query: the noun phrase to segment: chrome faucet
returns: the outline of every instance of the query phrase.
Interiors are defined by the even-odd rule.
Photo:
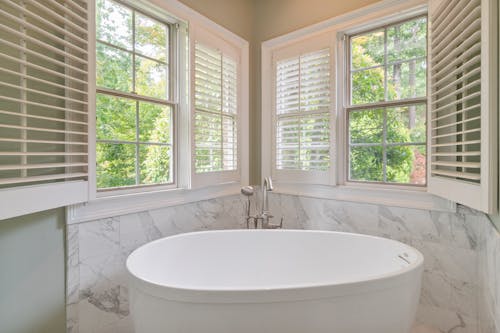
[[[283,218],[282,216],[280,224],[274,224],[270,223],[270,219],[274,216],[269,212],[268,193],[266,192],[274,190],[273,185],[271,177],[266,177],[263,181],[262,187],[261,208],[261,213],[255,216],[250,215],[250,198],[253,194],[253,188],[249,186],[244,187],[241,189],[241,193],[248,197],[247,208],[246,225],[248,230],[250,227],[250,221],[253,220],[254,228],[257,229],[259,220],[261,223],[261,229],[275,229],[282,228],[283,224]]]

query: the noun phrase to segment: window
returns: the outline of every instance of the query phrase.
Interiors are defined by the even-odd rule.
[[[172,64],[173,45],[171,41],[176,32],[174,26],[147,15],[137,10],[110,0],[96,0],[96,84],[97,88],[96,101],[96,177],[97,189],[112,189],[136,186],[168,184],[175,184],[175,151],[174,128],[177,106],[175,99],[175,89]]]
[[[427,68],[427,17],[419,17],[369,31],[349,36],[349,71],[346,81],[350,83],[346,110],[347,116],[348,148],[348,180],[358,182],[373,182],[389,184],[426,185],[426,108],[427,100],[426,86]]]
[[[335,180],[333,176],[333,158],[336,130],[334,130],[335,123],[333,83],[334,77],[332,40],[328,34],[321,34],[300,43],[293,43],[277,50],[272,54],[272,76],[268,78],[272,85],[272,99],[270,106],[272,113],[269,120],[264,117],[262,121],[263,133],[269,121],[271,127],[272,139],[263,139],[263,151],[269,146],[272,156],[270,160],[270,173],[277,182],[282,182],[312,184],[334,184]]]
[[[195,46],[195,154],[195,173],[237,170],[237,112],[238,108],[237,89],[237,62],[218,51],[196,41]]]
[[[191,184],[193,188],[198,188],[218,184],[235,184],[241,181],[242,174],[246,172],[246,166],[242,163],[247,160],[246,149],[241,149],[245,142],[244,131],[246,115],[246,109],[243,98],[246,94],[243,87],[247,87],[243,79],[244,71],[242,64],[243,53],[232,43],[210,30],[197,27],[191,27],[191,65],[193,70],[191,88],[191,143],[193,152],[191,158]]]
[[[330,135],[329,122],[331,105],[330,100],[330,50],[327,48],[288,59],[277,61],[276,79],[276,170],[302,170],[306,171],[317,170],[324,171],[329,169],[330,163]]]

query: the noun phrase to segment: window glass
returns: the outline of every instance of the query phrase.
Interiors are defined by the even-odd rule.
[[[369,32],[350,37],[350,70],[349,74],[350,88],[350,104],[347,108],[348,116],[349,152],[348,156],[349,180],[353,181],[426,185],[426,91],[427,21],[425,17],[420,17]]]
[[[97,14],[96,41],[96,83],[97,87],[96,102],[97,185],[98,189],[116,188],[143,185],[170,184],[174,181],[173,126],[175,104],[169,101],[169,92],[170,72],[168,64],[170,26],[124,5],[110,0],[97,0],[96,5]]]

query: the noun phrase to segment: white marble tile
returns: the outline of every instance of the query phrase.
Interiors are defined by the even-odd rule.
[[[413,333],[499,333],[491,330],[496,315],[500,318],[500,290],[497,280],[500,276],[500,238],[497,233],[492,233],[491,224],[486,222],[484,215],[471,210],[460,208],[457,214],[408,209],[270,193],[269,200],[271,213],[276,216],[276,223],[282,215],[287,229],[313,229],[355,232],[387,237],[405,242],[418,248],[425,255],[425,269],[418,318]],[[241,195],[227,197],[90,222],[77,225],[67,230],[68,252],[68,333],[132,333],[132,326],[128,312],[128,295],[125,276],[125,260],[129,253],[138,247],[155,239],[184,232],[245,227],[244,222],[246,198]],[[259,201],[260,193],[258,189],[252,199],[253,214],[259,210],[255,202]],[[491,296],[488,302],[481,295],[486,294]]]

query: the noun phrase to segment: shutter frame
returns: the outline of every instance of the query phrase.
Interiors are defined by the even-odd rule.
[[[494,97],[498,92],[497,78],[498,74],[497,53],[498,38],[497,31],[497,5],[495,0],[477,0],[480,7],[480,30],[472,33],[468,38],[458,34],[454,40],[447,43],[438,42],[451,37],[455,28],[461,24],[460,19],[455,26],[439,25],[440,35],[437,43],[433,43],[434,34],[432,30],[436,18],[443,19],[447,13],[443,10],[449,2],[438,0],[431,0],[429,16],[429,85],[428,124],[429,128],[428,149],[428,191],[432,193],[453,201],[487,213],[495,213],[498,208],[497,196],[498,180],[497,172],[498,136],[498,100]],[[463,76],[453,81],[452,76],[461,72],[465,75],[467,80],[474,77],[470,72],[470,66],[479,60],[476,56],[471,58],[473,53],[469,50],[478,49],[470,42],[472,37],[477,41],[480,33],[480,42],[475,45],[480,45],[480,89],[474,97],[472,92],[467,97],[467,90],[461,86],[453,87],[457,82],[464,81]],[[461,56],[459,52],[440,52],[437,59],[432,56],[436,54],[432,47],[442,44],[446,47],[461,37],[469,46],[461,51],[469,57],[456,61]],[[437,85],[434,67],[436,60],[441,61],[443,65],[439,65],[439,75]],[[479,132],[479,137],[457,136],[455,132],[467,133]],[[469,118],[480,119],[480,126],[474,124],[472,120],[462,115],[471,111]],[[471,2],[462,1],[460,11],[471,6]],[[479,105],[471,105],[475,98],[480,98]],[[455,15],[469,16],[471,11],[465,13],[455,13]],[[461,68],[450,64],[467,63]],[[454,93],[458,96],[454,100],[449,98]],[[480,109],[479,116],[471,113]],[[459,144],[464,151],[456,151]],[[449,104],[439,104],[439,99]],[[455,110],[445,111],[455,105]],[[440,150],[441,147],[448,147],[447,151]],[[438,94],[441,83],[442,95]],[[471,86],[477,84],[466,81]],[[469,167],[462,170],[458,167]],[[457,5],[452,10],[457,11]],[[465,126],[467,121],[471,126]],[[479,144],[480,150],[475,147]],[[462,105],[464,110],[459,110]],[[451,150],[455,146],[455,152]]]
[[[309,184],[332,185],[336,184],[335,168],[336,136],[335,130],[336,126],[335,109],[334,104],[336,100],[335,87],[336,73],[334,69],[335,50],[334,46],[335,44],[334,36],[328,33],[325,33],[284,47],[272,52],[272,87],[271,116],[272,120],[271,131],[272,135],[271,150],[271,172],[273,177],[276,182],[286,183]],[[278,69],[278,63],[296,58],[300,65],[300,60],[301,56],[310,56],[326,50],[329,54],[328,59],[328,85],[329,99],[328,103],[318,110],[312,112],[300,111],[289,114],[298,117],[314,117],[323,115],[329,119],[322,124],[328,128],[328,140],[324,141],[325,146],[328,146],[328,152],[329,164],[328,168],[321,170],[310,168],[306,170],[298,169],[279,169],[278,145],[280,138],[278,125],[279,121],[288,115],[284,112],[284,117],[278,115],[277,91],[278,85],[277,77]]]
[[[65,6],[55,3],[42,3],[27,1],[18,3],[4,1],[0,7],[2,43],[0,72],[2,92],[0,112],[0,154],[0,220],[34,212],[85,202],[89,197],[89,137],[93,97],[92,73],[95,66],[93,57],[94,1],[74,1]]]
[[[230,43],[218,35],[197,26],[191,26],[191,65],[192,70],[191,89],[192,93],[191,100],[191,145],[192,149],[191,160],[191,184],[192,188],[197,188],[224,183],[237,182],[241,182],[242,168],[242,164],[241,160],[242,154],[242,126],[241,121],[243,114],[243,107],[242,100],[244,92],[242,90],[242,54],[240,48]],[[222,126],[227,119],[232,119],[235,126],[233,129],[235,134],[233,137],[234,146],[228,148],[232,153],[225,156],[234,156],[232,160],[234,168],[227,170],[208,170],[197,172],[196,167],[196,148],[199,143],[196,139],[197,116],[204,113],[204,110],[197,109],[196,90],[196,45],[198,44],[209,49],[214,50],[220,54],[221,70],[220,84],[221,96],[220,110],[212,110],[211,116],[217,116],[220,121]],[[232,89],[228,87],[228,81],[232,72],[226,68],[229,62],[234,63],[236,73],[235,80],[236,86]],[[228,93],[233,94],[235,88],[236,94],[236,99],[229,100],[223,97]],[[226,112],[230,104],[236,109],[234,113]],[[228,138],[222,133],[223,129],[221,127],[221,136]],[[224,159],[224,153],[220,156]]]

